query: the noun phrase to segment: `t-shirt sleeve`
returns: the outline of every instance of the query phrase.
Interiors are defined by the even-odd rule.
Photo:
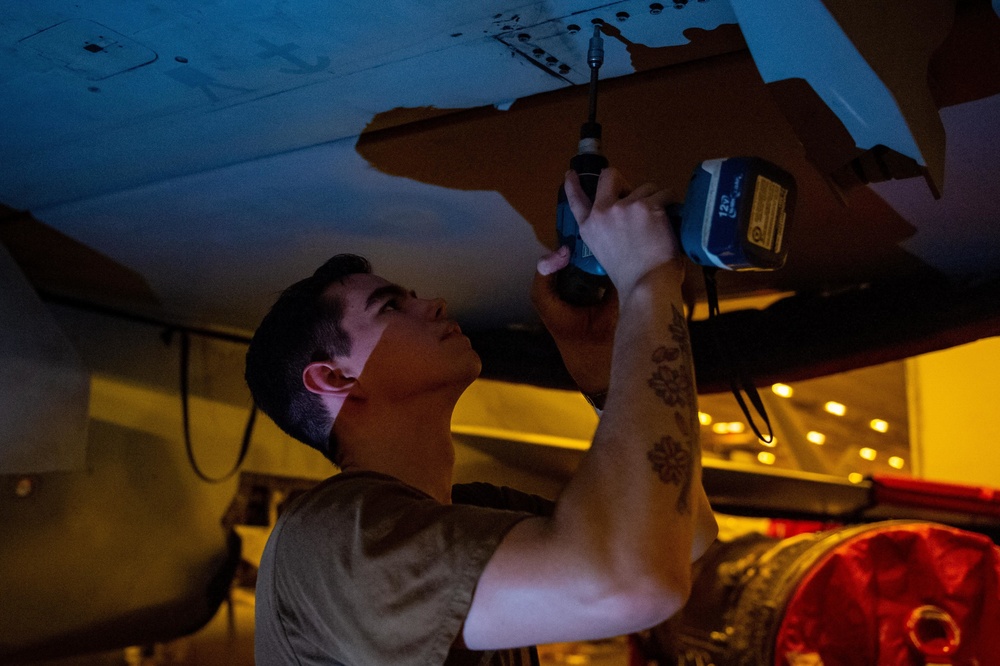
[[[308,495],[286,517],[274,551],[274,579],[276,608],[286,637],[302,665],[323,663],[416,665],[443,664],[467,614],[479,575],[507,531],[529,513],[455,504],[442,505],[417,490],[391,479],[363,477],[331,481]]]

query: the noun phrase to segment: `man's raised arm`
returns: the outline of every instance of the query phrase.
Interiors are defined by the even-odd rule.
[[[695,542],[707,544],[715,537],[715,524],[702,490],[696,395],[690,347],[680,288],[683,274],[678,246],[665,214],[669,194],[648,184],[630,192],[615,170],[602,173],[592,210],[574,175],[567,176],[567,195],[586,242],[607,270],[618,291],[619,306],[607,400],[591,449],[559,498],[553,517],[525,519],[510,530],[481,574],[462,637],[470,648],[485,649],[612,636],[647,628],[669,617],[685,603],[690,589],[690,563]]]

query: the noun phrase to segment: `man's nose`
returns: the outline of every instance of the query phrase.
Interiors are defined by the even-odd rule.
[[[444,298],[437,298],[426,300],[427,306],[427,313],[430,320],[435,321],[443,319],[447,317],[447,304]]]
[[[444,298],[438,298],[433,299],[435,306],[435,320],[443,319],[447,317],[447,304]]]

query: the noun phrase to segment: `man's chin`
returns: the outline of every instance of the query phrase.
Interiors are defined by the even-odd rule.
[[[480,376],[482,369],[482,363],[480,357],[474,352],[472,352],[473,358],[471,359],[466,372],[463,377],[461,389],[463,392]]]
[[[470,376],[466,388],[470,385],[477,379],[478,379],[482,371],[482,362],[479,356],[474,351],[473,353],[475,356],[475,362],[471,364],[470,371]]]

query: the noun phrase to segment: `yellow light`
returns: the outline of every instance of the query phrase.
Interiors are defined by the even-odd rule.
[[[822,445],[825,443],[826,437],[824,434],[816,431],[809,431],[806,435],[806,439],[810,442],[816,445]]]
[[[710,425],[712,422],[712,418],[709,414],[699,411],[698,414],[699,421],[701,425],[706,426]]]
[[[846,412],[846,407],[842,404],[838,402],[832,401],[828,401],[824,406],[825,410],[830,413],[839,416],[844,416]]]
[[[785,384],[780,383],[776,383],[771,386],[773,392],[780,397],[789,398],[793,395],[793,388]]]
[[[877,450],[870,448],[866,447],[859,450],[859,456],[866,460],[870,461],[874,461],[877,456]]]
[[[744,432],[746,426],[741,422],[731,422],[727,424],[727,432],[734,434],[738,434]]]
[[[874,419],[870,421],[870,427],[874,430],[881,433],[886,433],[889,428],[889,424],[885,421],[881,419]]]
[[[728,427],[727,429],[728,424],[724,422],[717,422],[712,425],[712,431],[717,434],[724,434],[728,433]]]
[[[770,442],[762,439],[758,439],[759,443],[764,446],[771,448],[776,447],[778,441],[776,436],[772,435]]]
[[[862,474],[855,472],[853,472],[848,475],[849,482],[857,484],[862,482],[864,478]]]
[[[773,465],[776,460],[776,455],[768,451],[760,451],[757,456],[759,462],[766,465]]]
[[[905,463],[904,459],[897,456],[893,456],[888,459],[888,464],[892,467],[896,469],[901,469],[904,467]]]

